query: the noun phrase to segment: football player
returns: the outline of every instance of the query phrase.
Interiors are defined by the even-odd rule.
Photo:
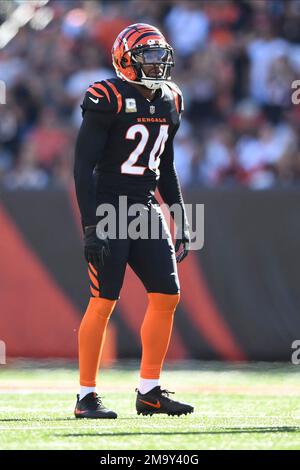
[[[84,249],[90,280],[91,297],[79,330],[79,349],[80,393],[77,397],[75,412],[76,418],[117,418],[117,413],[105,407],[96,392],[96,381],[107,324],[119,297],[127,262],[145,285],[149,301],[141,329],[142,353],[139,384],[137,388],[136,409],[138,414],[164,413],[171,415],[180,415],[193,412],[193,406],[170,399],[169,392],[160,388],[160,375],[170,338],[175,310],[179,300],[179,285],[176,262],[181,262],[188,254],[190,238],[182,195],[174,164],[173,140],[179,126],[183,107],[183,99],[179,88],[171,82],[171,69],[174,65],[173,50],[159,30],[151,25],[139,23],[129,26],[118,35],[112,47],[112,59],[117,77],[94,83],[88,88],[82,105],[83,119],[76,145],[74,174],[77,198],[81,214],[84,237]],[[158,223],[162,236],[154,238],[111,237],[99,236],[96,226],[100,219],[96,214],[97,207],[106,202],[114,207],[119,221],[119,199],[120,195],[128,197],[128,206],[134,203],[141,203],[148,223]],[[175,249],[159,205],[154,196],[157,186],[165,203],[170,206],[176,203],[181,207],[182,215],[177,230]]]

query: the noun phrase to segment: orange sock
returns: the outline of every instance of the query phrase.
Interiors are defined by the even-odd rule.
[[[180,297],[179,293],[174,295],[157,293],[148,293],[149,302],[141,329],[142,351],[142,356],[140,376],[146,379],[155,379],[159,378],[164,359],[168,348],[172,329],[174,313]]]
[[[90,299],[87,309],[81,323],[78,336],[79,350],[80,385],[85,386],[92,387],[96,385],[96,378],[100,363],[101,355],[105,338],[107,324],[117,301],[96,297]]]

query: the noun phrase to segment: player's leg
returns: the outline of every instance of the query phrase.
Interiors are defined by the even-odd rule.
[[[160,226],[160,238],[144,240],[140,239],[132,242],[128,262],[143,283],[148,293],[148,305],[141,328],[142,354],[140,373],[140,382],[138,387],[137,408],[138,413],[149,414],[157,413],[180,414],[192,413],[193,409],[190,405],[169,400],[167,391],[161,390],[159,383],[161,372],[171,337],[174,315],[179,299],[179,283],[174,248],[171,237],[160,209],[156,205],[152,209],[152,220]]]
[[[157,238],[139,239],[132,242],[128,261],[131,266],[143,283],[148,293],[148,305],[141,329],[142,348],[141,377],[149,380],[148,384],[140,383],[141,391],[148,391],[146,386],[158,385],[158,380],[171,336],[174,314],[179,298],[179,283],[174,248],[170,234],[158,205],[150,208],[147,214],[149,227],[149,233],[151,229],[151,221],[158,226],[159,230],[157,234]]]
[[[115,413],[109,410],[104,409],[100,399],[96,393],[96,379],[99,368],[106,332],[108,322],[116,304],[123,281],[126,267],[129,248],[129,240],[109,240],[110,250],[110,254],[106,258],[103,266],[96,267],[90,264],[88,268],[90,283],[91,298],[80,326],[78,339],[79,349],[80,393],[75,410],[75,416],[79,418],[83,417],[94,418],[114,418],[118,416]]]

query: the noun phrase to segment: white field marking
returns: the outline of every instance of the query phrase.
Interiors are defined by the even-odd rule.
[[[95,433],[100,436],[104,433],[106,434],[109,430],[111,437],[115,436],[115,432],[119,434],[120,430],[118,427],[114,432],[111,432],[111,427],[107,428],[101,427],[101,431],[96,428],[89,426],[90,427],[81,426],[77,429],[70,429],[69,427],[61,426],[34,426],[30,427],[22,426],[11,428],[0,427],[0,430],[5,431],[13,432],[17,430],[29,431],[34,430],[53,431],[60,430],[64,430],[76,434],[76,431],[82,433],[83,430]],[[188,431],[193,432],[193,429],[204,429],[208,431],[217,429],[225,431],[235,429],[235,428],[242,429],[249,429],[249,425],[245,424],[243,425],[233,424],[229,426],[211,425],[195,425],[189,427]],[[142,434],[150,429],[155,432],[161,430],[163,435],[165,429],[160,426],[150,426],[143,424],[143,429],[139,432]],[[256,429],[274,428],[278,429],[278,425],[269,424],[265,424],[260,426],[255,426]],[[178,429],[178,425],[171,425],[167,424],[167,429],[174,429],[181,433],[181,429]],[[283,427],[288,427],[293,425],[290,423],[281,423],[280,426]],[[136,435],[136,430],[132,430],[132,435]],[[88,437],[90,433],[87,433],[81,437]],[[92,437],[97,437],[95,436],[89,436]],[[106,435],[105,437],[110,437]],[[285,432],[284,430],[281,432]]]
[[[28,420],[28,426],[14,427],[11,421],[8,422],[9,428],[4,426],[0,426],[0,430],[7,429],[5,430],[12,431],[15,429],[56,429],[55,425],[47,427],[43,426],[48,419],[44,420],[32,419],[32,421]],[[251,416],[252,419],[263,420],[267,419],[271,421],[270,426],[272,426],[272,423],[280,421],[282,418],[276,418],[276,416]],[[244,421],[249,418],[245,415],[241,417],[236,417],[232,418],[232,416],[228,417],[220,416],[214,418],[219,419],[225,420],[232,422],[233,420],[240,420]],[[71,419],[66,421],[66,426],[61,429],[66,429],[75,430],[69,428],[70,422],[72,423],[74,419]],[[188,420],[196,419],[200,417],[182,416],[181,419]],[[142,426],[151,429],[157,429],[153,425],[148,427],[145,423],[141,423]],[[201,425],[196,424],[192,424],[190,421],[189,427],[190,426],[196,429]],[[81,425],[80,429],[92,429],[88,426],[92,425]],[[178,429],[178,425],[172,426],[168,424],[168,428]],[[127,419],[132,420],[132,417],[122,417],[122,422]],[[210,427],[214,425],[207,423],[203,427]],[[240,424],[234,421],[233,426],[240,426]],[[31,426],[31,422],[34,423],[38,422],[40,424]],[[294,418],[289,418],[293,421],[297,420]],[[158,427],[161,428],[161,420]],[[102,432],[105,428],[101,427]],[[106,429],[111,430],[111,427]],[[140,420],[143,418],[136,418]],[[247,426],[245,423],[244,425],[246,428]]]
[[[83,420],[76,420],[72,417],[66,419],[65,425],[56,425],[54,418],[52,426],[44,426],[45,422],[49,420],[48,418],[38,420],[32,418],[28,420],[27,425],[15,426],[9,421],[9,428],[4,426],[0,426],[0,430],[4,430],[13,431],[17,429],[25,429],[29,430],[34,429],[64,429],[70,431],[82,430],[89,431],[97,431],[97,427],[95,430],[94,424]],[[274,421],[282,420],[282,416],[246,416],[244,415],[240,417],[235,416],[234,419],[231,415],[226,417],[220,416],[217,418],[224,419],[228,419],[231,425],[221,426],[218,424],[211,424],[209,423],[201,424],[190,422],[189,429],[210,428],[228,428],[237,427],[246,428],[250,425],[244,421],[250,418],[264,420],[263,425],[256,427],[278,427],[278,424],[274,424]],[[118,431],[120,426],[124,420],[135,418],[142,426],[142,430],[149,429],[161,429],[161,425],[165,423],[166,419],[170,420],[170,418],[163,416],[157,416],[152,424],[146,423],[148,417],[145,417],[143,422],[141,421],[143,418],[139,417],[135,413],[122,417],[117,425],[115,430]],[[101,423],[101,431],[98,433],[111,431],[111,425],[107,424]],[[198,414],[182,417],[181,420],[193,420],[199,418]],[[287,426],[291,425],[291,421],[295,421],[294,417],[284,418],[290,423],[280,423],[281,426]],[[172,424],[168,424],[168,428],[178,429],[178,424]],[[77,428],[70,428],[70,423],[76,423]],[[245,422],[239,424],[238,419],[241,419]]]
[[[70,412],[66,412],[66,408],[69,404],[68,398],[65,400],[68,405],[62,404],[59,410],[51,411],[53,401],[43,401],[49,408],[45,412],[45,406],[42,408],[34,408],[34,410],[28,410],[27,412],[25,407],[22,412],[24,416],[20,419],[30,422],[37,421],[42,422],[45,420],[53,419],[54,422],[56,417],[59,419],[65,418],[73,421],[72,408],[70,405]],[[262,411],[260,414],[248,415],[250,414],[233,414],[228,415],[227,412],[212,412],[198,410],[187,417],[190,418],[202,417],[212,419],[270,419],[281,419],[283,415],[270,415]],[[0,421],[6,417],[8,412],[15,414],[16,412],[16,408],[9,405],[0,409]],[[119,417],[123,419],[132,419],[133,416],[139,419],[143,419],[137,416],[136,412],[132,411],[127,413],[128,414]],[[300,419],[299,409],[296,414],[292,413],[288,415],[288,419]],[[36,414],[41,412],[45,413],[43,418],[35,417]],[[166,415],[157,415],[156,419],[166,419]],[[31,417],[26,418],[26,414],[30,414]],[[73,422],[83,422],[83,420],[77,420]],[[19,418],[13,418],[17,420]],[[143,418],[147,419],[147,417]]]
[[[37,431],[35,430],[49,431],[54,432],[52,431],[61,430],[68,431],[68,433],[76,434],[76,430],[68,428],[62,426],[54,427],[45,427],[47,426],[39,427],[37,426],[28,428],[24,426],[22,427],[18,427],[7,429],[9,428],[4,428],[0,427],[0,431],[10,432],[21,431]],[[89,436],[91,432],[100,436],[105,432],[106,436],[105,437],[115,436],[115,432],[111,432],[111,426],[109,429],[105,429],[101,428],[101,432],[94,428],[88,428],[80,427],[77,432],[78,433],[82,434],[82,431],[86,431],[86,434],[79,437],[85,437]],[[161,431],[162,435],[164,433],[165,427],[160,426],[159,428],[153,428],[153,426],[149,426],[149,428],[146,428],[139,432],[142,434],[151,430],[154,432]],[[173,429],[179,431],[180,434],[182,432],[178,429],[178,425],[172,427],[168,425],[167,430]],[[207,426],[201,426],[196,429],[207,429]],[[116,429],[116,433],[122,432],[122,429]],[[136,435],[136,431],[132,431],[132,435]],[[195,432],[191,428],[190,433]],[[66,437],[72,437],[71,435]],[[96,437],[95,435],[90,437]],[[109,433],[109,436],[107,434]]]
[[[222,394],[259,396],[280,397],[286,396],[293,397],[299,397],[300,393],[300,386],[292,386],[288,387],[280,386],[276,387],[272,386],[272,388],[265,386],[262,387],[256,386],[229,387],[207,386],[202,387],[190,388],[176,388],[176,393],[199,393],[207,395],[224,395]],[[6,387],[1,386],[0,395],[7,394],[13,394],[24,395],[37,393],[52,394],[62,394],[71,393],[76,394],[78,389],[73,386],[71,387],[47,388],[48,387],[35,386],[27,388],[20,388],[10,385]],[[99,393],[115,393],[117,394],[126,392],[132,396],[132,388],[128,388],[120,390],[120,388],[117,384],[115,388],[99,387]]]

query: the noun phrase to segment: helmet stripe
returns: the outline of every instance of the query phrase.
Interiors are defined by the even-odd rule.
[[[131,25],[131,26],[127,28],[136,32],[141,32],[146,29],[148,30],[152,30],[156,28],[154,28],[149,25],[138,23],[134,25]]]
[[[148,33],[144,33],[132,44],[131,48],[132,48],[141,40],[146,37],[148,37],[153,36],[151,37],[160,39],[162,37],[158,34],[153,32],[146,32]]]
[[[126,36],[126,35],[132,31],[132,29],[133,28],[130,27],[126,28],[124,32],[120,38],[119,38],[121,42]]]
[[[126,32],[122,37],[123,40],[124,38],[128,41],[130,37],[136,34],[142,34],[146,32],[152,32],[152,34],[158,34],[158,33],[155,28],[151,28],[148,26],[143,26],[139,27],[132,27],[130,31]]]
[[[136,40],[136,39],[140,38],[141,35],[146,32],[150,32],[149,28],[147,31],[146,29],[142,31],[133,31],[125,38],[128,44],[128,42],[130,38],[131,42]]]
[[[121,39],[126,39],[128,42],[128,40],[131,36],[135,34],[139,34],[141,32],[137,30],[131,30]]]

